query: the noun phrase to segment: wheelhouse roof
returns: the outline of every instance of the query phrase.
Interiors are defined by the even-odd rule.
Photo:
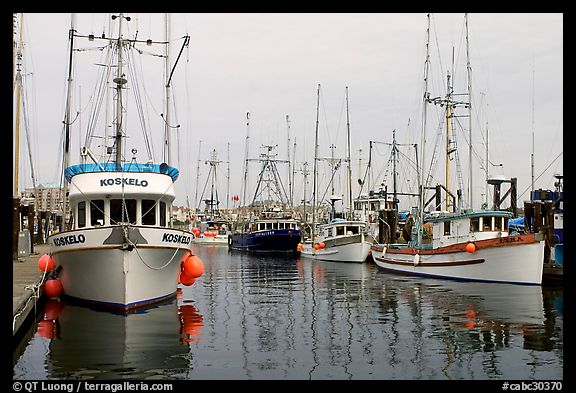
[[[133,162],[125,163],[121,165],[110,162],[94,164],[90,163],[74,165],[66,168],[64,172],[66,179],[70,182],[73,176],[84,173],[107,172],[125,172],[148,173],[155,173],[164,174],[170,176],[173,182],[175,182],[179,175],[179,170],[164,163],[160,164],[137,163]]]

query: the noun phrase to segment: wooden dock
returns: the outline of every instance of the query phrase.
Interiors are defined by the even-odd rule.
[[[42,297],[43,289],[40,285],[42,281],[44,274],[38,267],[38,259],[44,254],[48,252],[48,244],[34,245],[34,251],[29,256],[23,257],[13,260],[13,337],[17,334],[26,319],[34,313],[38,312],[37,306]]]

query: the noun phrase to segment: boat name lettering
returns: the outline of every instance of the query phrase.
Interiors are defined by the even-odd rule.
[[[148,185],[148,181],[146,180],[142,180],[135,178],[124,178],[117,177],[117,178],[100,179],[100,186],[106,186],[119,185],[123,184],[124,185],[132,185],[136,186],[147,187]]]
[[[506,237],[503,237],[499,239],[500,241],[500,243],[508,243],[519,242],[523,242],[522,237],[518,236],[510,236]]]
[[[190,243],[192,237],[184,235],[179,235],[168,233],[164,233],[162,239],[163,242],[167,242],[176,243],[186,244]]]
[[[63,246],[80,243],[84,243],[85,241],[85,237],[82,233],[77,235],[71,235],[54,238],[54,245],[58,247]]]
[[[269,236],[274,234],[274,231],[265,231],[263,232],[258,232],[254,235],[257,236]]]

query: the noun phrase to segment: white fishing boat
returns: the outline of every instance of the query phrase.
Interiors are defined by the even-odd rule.
[[[228,220],[218,218],[214,219],[209,217],[205,220],[195,221],[193,224],[194,226],[192,230],[195,236],[193,243],[198,245],[228,246],[228,239],[229,239],[231,224]]]
[[[367,260],[372,242],[368,235],[368,222],[353,219],[352,205],[348,207],[348,218],[336,217],[335,202],[343,198],[333,195],[331,199],[332,208],[330,222],[322,224],[316,224],[316,214],[317,172],[316,163],[318,159],[318,122],[317,120],[316,135],[316,142],[314,168],[314,182],[313,215],[312,236],[311,240],[298,246],[301,257],[318,260],[362,263]],[[347,157],[348,169],[348,179],[351,179],[350,154],[350,131],[347,109],[348,141]],[[352,204],[351,185],[348,183],[349,203]],[[346,101],[348,104],[348,90],[346,86]],[[320,85],[318,85],[318,102],[319,98]]]
[[[70,31],[70,70],[72,63],[75,39],[104,40],[107,47],[116,53],[114,85],[116,105],[115,120],[115,139],[113,148],[108,147],[108,156],[101,163],[87,147],[82,151],[95,162],[68,166],[66,157],[68,146],[65,146],[65,190],[69,190],[70,214],[70,223],[64,230],[49,237],[50,254],[61,269],[59,273],[64,295],[98,306],[131,310],[175,296],[183,260],[191,255],[191,246],[194,235],[190,232],[172,228],[171,219],[172,204],[176,198],[174,184],[179,174],[179,170],[169,164],[137,163],[134,156],[131,161],[124,160],[125,118],[125,104],[122,96],[128,88],[135,89],[137,81],[128,81],[122,71],[128,58],[123,52],[148,42],[124,38],[121,25],[131,19],[121,13],[112,17],[117,22],[118,38],[97,37],[79,34],[72,23]],[[69,139],[70,108],[68,103],[66,123],[66,134]],[[169,81],[162,84],[168,86]],[[65,204],[63,212],[67,211]]]
[[[371,250],[374,261],[381,268],[399,273],[466,280],[540,285],[542,278],[544,251],[544,243],[538,234],[508,235],[508,221],[513,213],[502,211],[480,211],[476,212],[444,213],[426,218],[424,226],[425,234],[420,242],[405,244],[372,245]]]
[[[231,233],[231,224],[223,215],[220,208],[220,202],[218,190],[217,167],[221,162],[217,158],[217,153],[215,149],[211,153],[211,158],[204,163],[211,165],[210,167],[204,187],[200,199],[204,201],[205,207],[204,212],[195,214],[192,224],[192,231],[195,235],[193,242],[200,245],[217,245],[228,246],[228,238]],[[204,198],[204,194],[208,185],[210,180],[209,198]],[[201,211],[198,205],[196,212]]]
[[[448,73],[447,94],[445,98],[431,98],[425,86],[423,123],[421,140],[420,179],[419,204],[410,238],[407,244],[376,244],[372,246],[372,256],[376,264],[384,269],[400,273],[464,280],[540,285],[542,281],[544,250],[544,241],[540,234],[532,234],[510,235],[508,221],[514,214],[510,211],[501,211],[497,205],[491,210],[483,210],[475,211],[471,208],[463,208],[459,197],[463,194],[461,189],[457,190],[458,202],[450,190],[450,164],[457,150],[451,131],[456,106],[471,107],[470,103],[454,101],[453,90]],[[428,103],[439,104],[444,112],[446,131],[446,181],[443,187],[446,191],[445,199],[446,207],[444,211],[434,211],[425,213],[425,191],[427,187],[424,169],[426,164],[424,159],[426,124],[426,107]],[[495,198],[500,203],[500,184],[505,180],[497,179],[492,183],[495,187]],[[429,56],[427,52],[426,61],[425,84],[428,80],[428,72]],[[472,178],[471,160],[469,182]],[[470,72],[468,84],[470,97]],[[472,156],[472,147],[470,143],[470,159]],[[436,187],[438,200],[440,188]],[[472,207],[472,193],[469,202]],[[515,195],[510,198],[515,203]],[[468,190],[473,190],[472,183]]]
[[[361,263],[365,262],[371,249],[371,243],[367,237],[367,223],[360,221],[349,221],[339,218],[335,218],[330,223],[317,225],[317,234],[314,243],[310,242],[301,246],[300,255],[305,258],[328,261],[354,262]]]

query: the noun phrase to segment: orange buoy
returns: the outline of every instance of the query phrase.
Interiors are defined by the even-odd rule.
[[[53,258],[49,255],[48,254],[44,254],[39,258],[38,262],[38,266],[41,271],[45,272],[49,272],[53,270],[55,266],[55,262]]]
[[[466,251],[469,253],[474,253],[476,251],[476,247],[474,243],[470,242],[471,243],[468,243],[466,247]]]
[[[297,251],[300,252],[302,251],[303,247],[302,243],[298,243],[297,247]]]
[[[60,296],[63,290],[60,280],[56,279],[50,279],[45,282],[44,287],[44,292],[48,297],[52,298]]]
[[[326,244],[324,242],[320,242],[322,243],[319,243],[319,248],[322,249],[326,248]]]
[[[200,258],[194,255],[190,255],[184,262],[182,266],[182,270],[185,275],[190,277],[197,278],[203,274],[204,270],[204,265]]]
[[[320,248],[319,244],[314,244],[314,250],[319,250]]]
[[[182,285],[187,286],[194,284],[196,278],[186,275],[184,271],[183,270],[180,274],[179,281]]]

